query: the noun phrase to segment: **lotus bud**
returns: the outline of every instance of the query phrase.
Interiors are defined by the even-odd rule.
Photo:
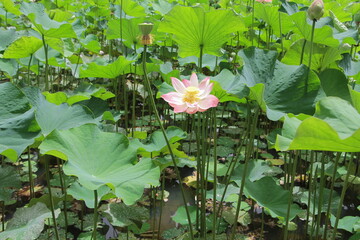
[[[150,34],[153,28],[153,24],[151,23],[142,23],[138,25],[140,30],[142,34],[140,38],[140,43],[143,45],[148,45],[152,44],[153,40],[153,38],[151,34]]]
[[[314,0],[312,4],[310,6],[307,11],[308,18],[311,20],[318,20],[323,16],[324,12],[324,4],[322,0]]]

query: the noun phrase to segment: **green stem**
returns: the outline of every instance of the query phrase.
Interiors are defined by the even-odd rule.
[[[237,220],[239,216],[240,209],[243,192],[246,180],[248,163],[249,163],[252,152],[255,134],[255,132],[257,124],[259,112],[259,106],[257,106],[257,107],[254,114],[254,119],[253,124],[251,127],[249,142],[247,146],[244,167],[242,177],[240,188],[237,205],[236,212],[234,219],[234,223],[232,229],[230,240],[234,240],[236,229],[237,224]]]
[[[323,239],[325,239],[327,235],[329,220],[331,215],[330,214],[331,205],[332,201],[332,198],[334,190],[334,186],[337,170],[338,164],[341,154],[339,151],[336,155],[334,166],[334,170],[333,171],[331,184],[330,189],[330,194],[329,198],[327,211],[326,216],[327,216],[325,222],[325,227],[323,237]]]
[[[49,160],[45,160],[45,167],[46,175],[47,185],[49,193],[50,203],[50,208],[52,215],[54,225],[55,233],[56,240],[60,240],[59,234],[58,231],[56,218],[54,208],[54,203],[53,201],[51,188],[50,181],[49,162]]]
[[[162,218],[162,213],[164,197],[165,185],[165,176],[164,172],[162,177],[161,192],[161,199],[160,206],[159,219],[158,230],[157,239],[160,240],[161,238],[160,234]]]
[[[298,157],[299,157],[299,151],[296,151],[292,166],[291,173],[291,183],[289,191],[289,195],[287,209],[287,215],[286,219],[285,228],[284,240],[287,240],[288,238],[288,227],[290,215],[291,204],[293,199],[292,200],[292,195],[294,186],[296,170]]]
[[[147,45],[144,45],[142,64],[143,66],[143,70],[145,82],[146,87],[149,93],[149,97],[151,105],[152,105],[152,109],[159,124],[160,128],[162,132],[172,160],[174,166],[175,172],[178,178],[184,204],[184,205],[188,220],[190,233],[191,236],[190,236],[192,240],[194,239],[193,232],[190,215],[187,204],[185,196],[185,192],[183,186],[183,182],[181,178],[179,170],[177,166],[174,154],[169,141],[167,135],[156,107],[156,104],[154,99],[154,95],[152,91],[150,82],[147,76],[146,65],[146,59]]]
[[[254,10],[255,4],[255,0],[252,0],[252,19],[251,30],[251,34],[250,32],[251,36],[251,46],[254,46],[254,39],[253,35],[254,31],[254,23],[255,15],[254,17],[255,13],[255,8]]]
[[[2,231],[5,231],[5,202],[3,201],[1,201],[1,205],[2,219]]]
[[[33,55],[32,53],[30,56],[30,58],[28,64],[28,68],[27,77],[28,85],[31,86],[30,73],[30,67]]]
[[[299,62],[300,66],[303,62],[303,59],[306,45],[307,41],[305,38],[302,46],[302,49],[300,59],[300,64]]]
[[[56,158],[57,162],[59,174],[61,188],[61,192],[62,192],[64,198],[63,203],[63,207],[65,223],[65,237],[67,240],[68,219],[67,214],[67,205],[66,207],[67,201],[66,203],[67,195],[67,188],[65,180],[63,176],[62,166],[59,158]]]
[[[338,224],[340,217],[343,203],[346,191],[347,190],[350,173],[353,161],[354,153],[351,153],[351,155],[350,160],[348,164],[346,177],[344,183],[341,194],[340,200],[337,211],[336,215],[336,219],[335,222],[332,236],[332,240],[335,240],[337,231]]]
[[[202,64],[203,50],[203,46],[204,45],[200,44],[200,52],[199,61],[198,66],[199,64],[198,68],[200,69],[198,69],[199,73],[202,73]]]
[[[48,91],[49,90],[48,73],[48,49],[47,44],[46,44],[44,35],[42,35],[42,41],[44,46],[45,58],[45,91]]]
[[[30,197],[31,199],[35,197],[34,184],[32,172],[32,167],[30,155],[30,147],[28,147],[28,172],[29,176],[30,190]]]
[[[213,200],[213,227],[212,225],[213,233],[213,240],[217,239],[216,238],[216,222],[217,218],[216,211],[216,205],[217,201],[216,200],[217,194],[216,196],[217,190],[217,162],[217,130],[216,113],[216,109],[213,109],[213,121],[214,127],[213,131],[214,147],[213,153],[214,157],[214,177]]]
[[[315,235],[317,239],[318,237],[320,228],[322,211],[323,199],[324,188],[325,182],[325,156],[326,156],[325,152],[322,152],[321,163],[320,182],[319,192],[318,209],[317,217],[316,222],[316,230]]]
[[[92,239],[96,240],[97,234],[97,228],[98,212],[98,195],[97,190],[94,190],[94,209],[93,226]]]
[[[311,200],[312,186],[312,180],[313,176],[312,174],[313,170],[314,156],[314,151],[311,151],[310,154],[310,167],[308,179],[308,183],[309,187],[308,194],[307,211],[305,226],[305,232],[307,235],[309,222],[310,214]]]
[[[313,46],[313,41],[315,28],[316,20],[315,18],[313,21],[311,34],[310,45],[309,60],[308,69],[309,67],[309,72],[308,76],[305,80],[305,94],[307,94],[308,88],[308,80],[310,75],[311,69],[312,56]]]

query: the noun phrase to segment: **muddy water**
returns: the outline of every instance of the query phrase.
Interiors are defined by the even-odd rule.
[[[164,189],[169,192],[168,202],[163,202],[163,206],[162,210],[160,228],[160,236],[163,231],[168,229],[173,228],[177,226],[175,222],[171,218],[176,212],[179,207],[184,205],[182,195],[179,184],[175,183],[176,184],[168,184]],[[160,216],[160,204],[159,200],[156,204],[155,208],[152,208],[150,221],[151,229],[157,232],[159,224]],[[194,194],[194,190],[184,185],[186,201],[188,205],[194,205],[195,203]],[[155,220],[155,225],[154,223]]]

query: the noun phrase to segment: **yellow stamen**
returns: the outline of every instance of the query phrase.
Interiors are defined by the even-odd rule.
[[[186,90],[185,94],[183,98],[183,101],[188,103],[192,104],[196,102],[201,99],[198,96],[199,92],[200,92],[198,88],[196,87],[194,87],[190,86],[192,87],[187,87]]]

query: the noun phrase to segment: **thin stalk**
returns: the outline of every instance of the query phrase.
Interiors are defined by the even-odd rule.
[[[49,90],[48,73],[48,47],[45,41],[45,38],[43,34],[42,36],[42,41],[44,46],[45,58],[45,91],[48,91]]]
[[[2,219],[2,231],[5,231],[5,202],[3,201],[1,201],[1,205]]]
[[[147,76],[146,65],[146,59],[147,45],[144,45],[142,64],[143,66],[144,78],[146,87],[149,93],[149,98],[153,109],[152,109],[159,124],[159,125],[164,137],[164,139],[169,150],[170,155],[174,166],[175,172],[178,178],[184,204],[184,205],[188,220],[190,233],[191,237],[192,240],[194,239],[193,232],[190,215],[186,201],[184,188],[183,187],[183,182],[180,175],[179,169],[178,169],[174,154],[165,131],[163,124],[162,124],[160,116],[157,110],[153,92],[152,91],[150,82]]]
[[[214,177],[213,200],[213,221],[212,226],[213,232],[212,236],[213,240],[217,239],[216,238],[216,222],[217,218],[216,211],[216,206],[217,200],[216,202],[217,184],[217,130],[216,113],[216,109],[213,109],[212,114],[213,112],[213,121],[214,127],[213,131],[214,147],[213,153],[214,157],[213,162],[214,160],[214,170],[213,168],[214,173]]]
[[[312,238],[314,234],[314,223],[315,223],[314,219],[316,207],[316,203],[317,189],[317,184],[318,166],[316,166],[315,169],[314,175],[314,179],[315,183],[313,185],[313,191],[314,193],[312,211],[312,218],[313,218],[311,226],[310,235],[310,240],[312,240]],[[316,158],[317,160],[317,157]]]
[[[198,66],[199,70],[198,68],[199,73],[202,73],[202,64],[203,50],[203,46],[201,43],[200,48],[200,52],[199,61],[198,65],[200,66]]]
[[[28,147],[28,172],[29,176],[30,190],[30,197],[31,199],[35,197],[34,184],[34,182],[32,174],[32,167],[30,155],[30,147]]]
[[[312,55],[313,47],[313,43],[314,33],[315,29],[316,19],[314,19],[312,25],[311,37],[310,44],[309,61],[308,67],[309,69],[309,74],[307,78],[305,80],[305,94],[307,94],[308,88],[308,80],[311,70]]]
[[[162,213],[164,197],[165,183],[165,176],[164,172],[162,177],[161,192],[161,199],[160,206],[159,221],[158,230],[157,239],[160,240],[161,238],[160,234],[162,218]]]
[[[230,182],[231,176],[236,165],[237,161],[242,149],[245,136],[247,136],[250,131],[250,117],[247,118],[246,130],[241,134],[240,139],[241,139],[237,148],[237,150],[234,156],[231,161],[229,166],[225,174],[225,188],[220,201],[219,206],[220,206],[216,215],[219,217],[217,218],[221,218],[222,214],[222,210],[223,208],[221,207],[225,198],[225,195]],[[219,223],[217,228],[218,230],[219,225]]]
[[[325,152],[322,152],[321,163],[320,182],[319,194],[318,209],[317,217],[316,222],[316,230],[315,234],[316,238],[318,238],[321,220],[323,200],[324,187],[325,183],[325,156],[326,156]]]
[[[66,201],[67,197],[66,185],[65,180],[63,176],[62,166],[60,162],[59,158],[56,158],[57,162],[59,174],[60,181],[61,187],[61,191],[64,196],[63,207],[65,223],[65,237],[67,240],[67,236],[68,222]]]
[[[350,172],[352,165],[353,161],[354,153],[351,153],[350,161],[349,162],[347,168],[347,172],[346,176],[342,190],[340,200],[337,211],[336,216],[332,237],[332,238],[330,239],[335,240],[337,231],[338,224],[340,217],[343,203],[345,196],[346,191],[348,187]]]
[[[97,228],[98,212],[98,195],[97,190],[94,190],[94,212],[93,223],[93,227],[92,238],[90,239],[96,240],[97,234]]]
[[[303,59],[306,45],[307,41],[305,38],[302,46],[302,49],[300,58],[300,62],[299,64],[300,66],[303,62]]]
[[[308,179],[309,190],[308,193],[307,212],[306,219],[305,232],[307,235],[308,229],[310,213],[311,201],[312,185],[312,181],[313,175],[312,176],[313,171],[314,155],[314,151],[311,151],[310,154],[310,167]]]
[[[28,85],[31,86],[30,73],[30,67],[33,55],[32,53],[30,56],[30,58],[28,64],[28,68],[27,77]]]
[[[52,196],[52,192],[50,182],[49,164],[48,160],[45,160],[45,167],[46,175],[47,185],[49,193],[50,203],[50,208],[52,215],[53,222],[55,231],[55,234],[56,240],[60,240],[59,234],[58,231],[56,218],[54,208],[54,204]]]
[[[289,194],[287,210],[287,214],[285,226],[284,240],[287,240],[288,238],[288,229],[290,214],[291,205],[293,198],[292,200],[292,195],[294,186],[296,170],[298,157],[299,157],[299,151],[296,151],[295,154],[295,158],[294,156],[291,172],[291,183],[289,191],[290,192]]]
[[[251,34],[250,32],[251,36],[251,46],[254,46],[254,38],[252,34],[254,33],[254,26],[255,12],[255,8],[254,10],[255,6],[255,0],[252,0],[252,19],[251,30]]]
[[[253,140],[255,136],[255,132],[257,124],[259,112],[259,108],[257,105],[253,120],[254,118],[253,124],[251,128],[249,140],[246,151],[244,167],[242,177],[240,188],[237,205],[236,212],[234,219],[234,223],[232,228],[232,232],[230,238],[230,240],[234,240],[235,232],[236,232],[237,220],[239,216],[240,209],[242,196],[246,180],[248,164],[252,153],[253,145]]]
[[[282,28],[281,17],[281,13],[279,10],[279,27],[280,35],[281,51],[281,55],[280,53],[281,57],[282,57],[284,53],[284,47],[283,43]]]
[[[338,164],[341,154],[339,151],[336,155],[335,159],[334,168],[332,176],[332,179],[330,189],[330,193],[326,215],[327,216],[325,222],[325,227],[323,237],[324,240],[326,238],[328,229],[330,213],[332,198],[334,190],[335,177],[336,177],[337,170]]]

